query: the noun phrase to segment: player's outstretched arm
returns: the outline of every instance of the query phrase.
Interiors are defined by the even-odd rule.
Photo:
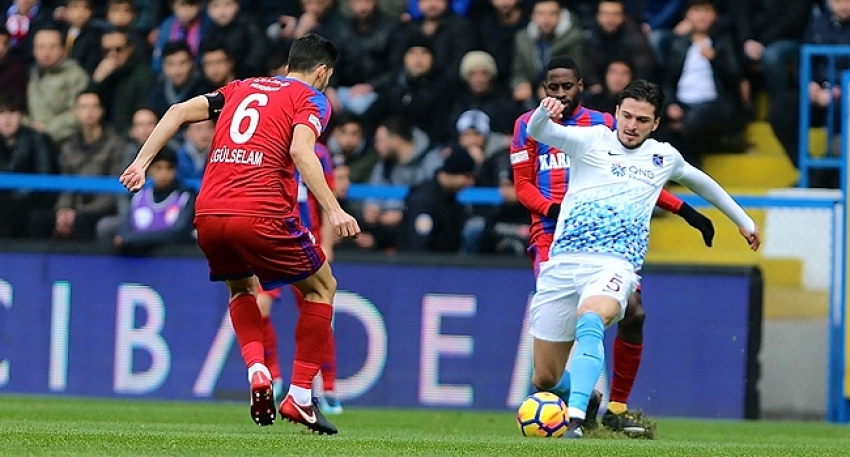
[[[145,174],[147,168],[155,156],[178,131],[184,123],[196,122],[209,119],[209,102],[207,96],[201,95],[171,106],[163,117],[157,124],[149,137],[142,146],[137,156],[119,178],[120,182],[131,192],[135,192],[141,189],[145,182]]]
[[[566,126],[550,121],[560,119],[563,115],[564,105],[555,98],[547,97],[542,100],[540,105],[533,112],[529,119],[527,131],[530,136],[536,140],[561,150],[570,156],[574,156],[588,149],[598,138],[601,132],[595,127],[586,127]]]
[[[335,227],[338,236],[345,237],[355,237],[361,232],[356,220],[342,209],[327,182],[323,168],[319,159],[314,150],[315,146],[316,134],[312,128],[302,124],[297,124],[294,129],[290,152],[296,167],[309,191],[313,193],[321,207],[327,214],[329,222]]]
[[[684,185],[717,207],[739,227],[739,231],[746,240],[751,250],[756,251],[761,243],[759,232],[755,223],[724,189],[715,181],[705,173],[685,162],[681,177],[676,180]]]

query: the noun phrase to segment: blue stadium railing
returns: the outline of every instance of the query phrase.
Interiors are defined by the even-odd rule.
[[[840,110],[841,103],[833,101],[827,106],[826,127],[826,143],[827,151],[824,157],[816,157],[812,156],[809,132],[811,125],[810,101],[808,89],[809,82],[813,80],[813,64],[815,59],[824,59],[826,64],[826,74],[828,79],[833,86],[838,86],[841,79],[836,63],[837,59],[842,58],[846,59],[850,58],[850,44],[846,45],[803,45],[800,52],[799,89],[799,118],[798,161],[799,177],[798,186],[802,188],[809,187],[809,171],[815,169],[842,169],[842,158],[833,156],[831,149],[835,136],[839,133],[833,131],[831,127],[836,116],[842,116],[842,122],[848,122],[848,116]],[[842,91],[842,99],[848,95]]]
[[[125,193],[126,191],[115,177],[102,177],[12,173],[0,173],[0,190],[19,190],[61,192],[67,191],[89,193]],[[761,208],[767,206],[820,208],[832,208],[835,202],[833,197],[810,196],[802,199],[777,196],[758,196],[736,195],[735,199],[742,207]],[[404,186],[353,184],[349,188],[348,197],[353,200],[378,199],[403,199],[407,194],[408,188]],[[503,200],[497,188],[480,188],[469,188],[461,192],[457,197],[462,204],[486,205],[500,205]],[[704,207],[709,205],[705,200],[698,196],[690,194],[677,194],[678,197],[696,207]],[[199,182],[189,183],[197,189]]]

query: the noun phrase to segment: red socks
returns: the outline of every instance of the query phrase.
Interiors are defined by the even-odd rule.
[[[281,377],[277,348],[277,338],[275,330],[270,318],[268,317],[263,317],[263,341],[266,365],[269,370],[273,380],[278,379]]]
[[[265,364],[264,349],[264,338],[262,317],[255,296],[248,294],[242,294],[231,300],[229,306],[231,322],[240,347],[243,359],[247,368],[256,363]]]
[[[336,370],[335,345],[335,338],[332,330],[328,339],[326,353],[321,368],[323,384],[323,390],[326,392],[332,392],[335,390]]]
[[[625,341],[617,337],[614,342],[613,355],[613,375],[612,379],[610,401],[623,403],[627,403],[629,397],[640,365],[643,344],[637,345]]]
[[[299,316],[295,330],[295,353],[291,383],[296,386],[311,390],[313,379],[318,372],[326,357],[326,349],[331,333],[331,322],[333,311],[332,305],[304,300],[301,305]]]

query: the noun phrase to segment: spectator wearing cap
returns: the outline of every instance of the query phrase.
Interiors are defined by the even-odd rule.
[[[153,185],[144,188],[133,196],[127,213],[112,243],[118,252],[139,254],[162,245],[194,241],[192,236],[195,198],[195,192],[177,181],[177,155],[172,149],[163,149],[155,156],[148,169],[147,174]]]
[[[449,8],[448,0],[418,0],[418,5],[422,15],[421,19],[416,19],[400,26],[393,35],[390,57],[392,65],[399,65],[403,60],[407,49],[406,44],[415,39],[424,39],[428,41],[434,53],[434,66],[448,81],[456,81],[461,59],[468,51],[479,48],[479,41],[476,28],[466,19],[455,15]]]
[[[409,119],[414,126],[426,132],[434,142],[444,142],[451,137],[445,121],[448,116],[451,105],[451,87],[434,67],[434,52],[429,40],[420,37],[409,41],[404,56],[404,65],[392,77],[393,83],[380,91],[376,100],[362,117],[367,124],[367,136],[374,132],[379,122],[391,116],[399,116]]]
[[[455,126],[458,135],[457,140],[459,146],[468,152],[476,163],[477,167],[481,167],[497,153],[507,151],[511,140],[508,135],[497,132],[490,132],[490,118],[484,111],[473,109],[464,112],[459,117]]]
[[[498,73],[496,63],[492,56],[484,51],[471,51],[466,54],[461,62],[460,73],[462,83],[459,88],[448,120],[452,122],[456,121],[461,113],[474,108],[488,114],[491,130],[509,135],[512,131],[514,121],[522,112],[522,106],[512,98],[505,84],[498,82]]]
[[[422,184],[411,189],[406,200],[406,207],[402,224],[402,236],[399,247],[404,251],[458,252],[462,243],[462,231],[468,216],[468,210],[457,201],[457,193],[474,185],[476,165],[472,157],[462,148],[454,148],[434,177]]]
[[[482,111],[473,109],[462,113],[456,123],[456,130],[458,134],[458,146],[467,152],[476,163],[476,186],[489,187],[500,187],[505,168],[510,172],[509,154],[510,136],[497,132],[490,132],[490,120],[487,114]],[[492,205],[472,206],[471,215],[463,228],[464,252],[469,253],[478,252],[480,241],[486,222],[500,207]]]

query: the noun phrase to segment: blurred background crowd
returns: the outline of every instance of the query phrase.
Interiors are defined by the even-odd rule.
[[[565,54],[579,63],[584,81],[583,105],[613,113],[618,92],[635,77],[661,83],[667,97],[658,138],[675,144],[692,164],[700,167],[705,153],[742,153],[749,147],[743,129],[755,116],[757,98],[765,100],[770,124],[792,161],[796,161],[799,89],[797,62],[801,43],[850,44],[850,0],[300,0],[56,0],[5,0],[0,5],[0,172],[105,176],[119,176],[169,106],[244,77],[282,74],[291,41],[312,31],[334,40],[341,52],[327,95],[335,111],[323,142],[334,156],[335,192],[346,208],[359,218],[364,234],[339,248],[385,251],[427,251],[523,255],[528,237],[529,214],[517,203],[508,156],[514,121],[542,98],[544,70],[550,57]],[[202,178],[213,131],[212,121],[188,125],[151,165],[149,190],[133,195],[0,191],[0,238],[97,240],[122,252],[142,252],[165,243],[193,243],[192,222],[196,184]],[[835,81],[817,70],[808,85],[814,123],[840,92]],[[405,199],[347,199],[348,183],[402,185],[412,189]],[[461,205],[456,194],[470,186],[499,188],[503,205]],[[814,186],[835,187],[836,177],[828,174],[812,181]]]

